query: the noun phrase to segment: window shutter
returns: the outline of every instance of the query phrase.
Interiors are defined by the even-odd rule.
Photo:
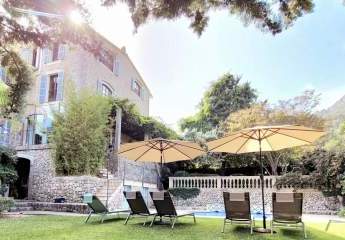
[[[101,81],[97,80],[97,93],[100,94],[102,93],[102,85]]]
[[[63,93],[64,87],[63,88],[64,83],[63,85],[64,79],[64,74],[63,72],[59,72],[58,74],[57,85],[57,89],[56,100],[58,101],[62,101],[63,99]]]
[[[20,53],[22,60],[26,62],[27,64],[31,64],[32,60],[32,50],[29,48],[22,48]]]
[[[44,48],[42,51],[42,59],[44,64],[46,64],[52,62],[52,51],[48,48]]]
[[[134,84],[135,81],[132,77],[131,82],[131,90],[134,90],[134,86],[135,82]]]
[[[145,93],[145,89],[146,88],[142,87],[140,93],[141,100],[142,99],[146,98],[145,97],[146,91]]]
[[[0,81],[6,82],[5,73],[5,68],[4,68],[0,66]]]
[[[58,54],[58,58],[59,60],[63,60],[65,57],[66,49],[66,45],[64,44],[59,44]]]
[[[39,103],[41,104],[45,102],[46,102],[47,96],[47,92],[48,76],[46,75],[42,75],[44,76],[41,76],[40,88],[39,95]]]
[[[114,57],[113,66],[113,72],[117,77],[119,74],[119,70],[120,64],[118,56],[116,56]]]

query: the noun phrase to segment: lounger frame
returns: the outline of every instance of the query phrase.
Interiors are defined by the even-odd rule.
[[[164,199],[162,200],[158,200],[153,197],[154,192],[150,192],[150,195],[153,201],[155,207],[157,211],[157,213],[152,221],[150,225],[151,228],[157,217],[159,217],[161,222],[163,218],[169,218],[172,230],[174,227],[179,218],[187,216],[189,216],[193,217],[193,220],[195,224],[196,222],[195,214],[193,212],[189,213],[182,214],[178,214],[176,210],[169,192],[164,192]]]
[[[94,215],[100,215],[100,222],[103,223],[107,215],[116,214],[117,214],[118,218],[120,213],[125,213],[129,212],[129,210],[125,210],[111,211],[108,210],[97,196],[93,195],[92,198],[92,203],[87,203],[88,207],[91,209],[85,221],[85,223],[87,223],[93,214]]]
[[[274,228],[295,228],[293,229],[300,228],[303,232],[304,238],[307,238],[306,228],[304,222],[302,221],[303,201],[303,193],[293,193],[293,202],[277,202],[277,193],[272,193],[272,204],[273,216],[271,222],[271,234],[275,233],[274,232]]]
[[[231,201],[229,196],[233,193],[227,192],[223,192],[224,205],[225,209],[225,217],[223,223],[222,233],[224,233],[226,224],[230,224],[230,225],[234,224],[239,225],[249,225],[250,227],[250,233],[253,234],[253,227],[255,227],[255,221],[251,216],[250,203],[250,199],[248,191],[244,193],[244,201]]]

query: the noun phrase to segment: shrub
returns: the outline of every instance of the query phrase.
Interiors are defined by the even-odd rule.
[[[0,197],[0,216],[2,212],[7,211],[12,207],[14,206],[14,200],[11,198],[4,197]]]
[[[180,171],[176,171],[174,174],[174,177],[188,177],[191,175],[186,171],[182,170],[178,170]]]
[[[7,185],[13,182],[18,178],[17,173],[15,169],[16,159],[16,154],[15,150],[2,146],[0,146],[0,195],[4,195],[4,194],[7,190]]]
[[[338,213],[339,218],[340,217],[344,217],[345,219],[345,208],[342,208]]]
[[[198,196],[200,192],[200,189],[196,188],[173,188],[168,190],[174,197],[181,198],[184,200],[191,199],[189,198],[194,198]]]
[[[88,174],[95,175],[105,161],[108,138],[108,117],[111,107],[109,99],[102,96],[91,94],[83,90],[79,95],[72,90],[69,94],[68,99],[66,103],[64,112],[55,114],[53,126],[53,131],[50,139],[55,150],[54,158],[55,162],[56,172],[62,175],[79,175]]]

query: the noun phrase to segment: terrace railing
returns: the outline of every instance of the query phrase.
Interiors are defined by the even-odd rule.
[[[189,188],[212,189],[261,189],[261,181],[260,176],[208,176],[206,177],[169,177],[169,188]],[[276,189],[275,184],[278,176],[264,176],[264,187],[267,189]],[[281,187],[286,189],[292,188],[292,186],[286,185]],[[306,188],[311,188],[311,186],[306,186]]]

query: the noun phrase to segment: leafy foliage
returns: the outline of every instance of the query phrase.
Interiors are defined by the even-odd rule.
[[[343,208],[338,212],[338,216],[341,217],[345,218],[345,208]]]
[[[323,128],[325,120],[314,113],[319,103],[319,95],[313,90],[307,90],[300,95],[287,100],[282,100],[276,105],[270,105],[266,102],[257,103],[248,108],[242,109],[229,115],[227,119],[220,128],[225,134],[237,131],[246,128],[262,125],[275,125],[294,124],[317,128]],[[288,149],[280,151],[264,153],[264,158],[270,167],[270,171],[272,175],[278,175],[278,167],[282,168],[283,172],[286,172],[288,166],[300,157],[301,153],[301,149]]]
[[[10,210],[10,208],[14,206],[14,200],[11,198],[4,197],[0,197],[0,217],[2,212]]]
[[[7,190],[7,185],[15,181],[18,177],[17,173],[15,169],[16,159],[16,154],[15,150],[9,148],[4,146],[0,146],[0,195],[3,195]]]
[[[204,95],[198,107],[198,112],[193,116],[181,120],[180,127],[183,130],[191,130],[196,129],[197,131],[204,132],[211,131],[217,128],[219,124],[227,118],[229,114],[238,110],[249,107],[256,99],[257,97],[255,90],[250,87],[249,83],[240,84],[241,78],[229,73],[225,74],[212,84],[209,89]]]
[[[279,184],[289,184],[299,189],[301,182],[316,187],[327,195],[331,195],[335,196],[344,194],[344,189],[342,185],[343,180],[345,175],[345,152],[338,153],[325,151],[326,150],[317,149],[307,153],[302,157],[300,166],[291,173],[284,176],[280,179]],[[302,180],[302,175],[307,175],[307,177]]]
[[[29,90],[31,83],[33,79],[31,70],[30,69],[13,49],[9,49],[2,45],[0,40],[0,67],[4,67],[6,74],[6,83],[7,87],[2,86],[1,93],[0,116],[5,117],[10,117],[11,113],[19,113],[23,105],[25,93]]]
[[[338,127],[336,125],[333,129],[332,127],[330,133],[325,143],[325,148],[330,151],[340,152],[345,151],[345,122],[341,122]]]
[[[179,135],[174,131],[170,128],[169,128],[163,123],[151,117],[147,116],[142,116],[139,112],[134,104],[130,103],[128,99],[112,99],[112,110],[110,115],[112,119],[116,119],[116,112],[117,108],[121,108],[123,113],[122,122],[122,131],[135,139],[142,140],[145,134],[149,134],[151,138],[155,138],[159,137],[169,139],[178,139]]]
[[[173,20],[182,17],[187,17],[191,21],[190,26],[199,36],[205,29],[209,20],[208,13],[212,10],[227,10],[231,14],[240,17],[245,24],[252,23],[264,31],[268,31],[275,35],[280,32],[285,28],[291,26],[296,20],[304,14],[309,13],[313,10],[313,0],[289,0],[275,1],[253,0],[179,0],[175,1],[165,0],[124,0],[128,5],[131,13],[133,22],[136,28],[147,22],[148,19],[164,19]],[[118,0],[103,0],[103,5],[110,6],[117,4]],[[274,12],[272,9],[276,9]]]
[[[198,188],[173,188],[168,190],[170,194],[172,194],[174,197],[181,198],[184,200],[185,200],[197,197],[199,195],[200,191],[200,189]]]
[[[93,95],[85,91],[77,95],[72,89],[67,99],[64,112],[55,114],[53,126],[53,131],[50,140],[54,147],[55,151],[54,160],[55,158],[56,173],[66,175],[78,175],[89,174],[94,175],[104,163],[108,140],[108,117],[111,107],[110,101],[106,98],[97,95]]]

